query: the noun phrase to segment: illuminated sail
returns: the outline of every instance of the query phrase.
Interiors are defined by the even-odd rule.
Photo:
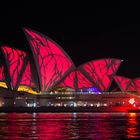
[[[136,91],[140,92],[140,78],[138,78],[133,80],[132,80],[130,85],[129,85],[127,90],[130,91]]]
[[[94,60],[86,63],[80,66],[79,67],[80,70],[90,78],[97,87],[99,89],[102,91],[107,91],[110,86],[110,85],[112,81],[113,77],[118,69],[119,65],[120,67],[121,60],[117,59],[103,59],[99,60]]]
[[[77,89],[79,89],[88,87],[92,87],[95,85],[86,77],[85,76],[85,75],[78,70],[75,70],[73,71],[68,75],[66,77],[59,86],[65,87],[69,87],[76,90]]]
[[[118,85],[122,92],[123,91],[127,91],[129,84],[130,86],[131,80],[131,79],[121,76],[114,76],[114,79]]]
[[[28,86],[31,87],[35,87],[35,83],[33,79],[33,76],[31,70],[30,62],[28,62],[26,66],[25,70],[22,76],[20,81],[20,85]]]
[[[4,67],[0,62],[0,81],[4,81],[5,79],[4,71]]]
[[[2,50],[5,58],[8,70],[10,75],[11,83],[13,89],[17,89],[18,85],[18,81],[20,77],[22,70],[24,62],[26,55],[26,53],[20,50],[12,48],[8,46],[2,46]]]
[[[40,83],[41,91],[48,91],[52,89],[57,83],[71,71],[74,67],[73,63],[66,53],[62,50],[62,48],[50,39],[44,35],[41,34],[31,30],[26,29],[24,30],[27,36],[28,40],[30,44],[33,55],[39,78]]]

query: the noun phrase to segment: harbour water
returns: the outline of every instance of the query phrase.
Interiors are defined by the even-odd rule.
[[[96,140],[107,140],[114,139],[112,140],[127,139],[140,139],[140,114],[138,113],[0,113],[0,140],[75,140],[79,139]]]

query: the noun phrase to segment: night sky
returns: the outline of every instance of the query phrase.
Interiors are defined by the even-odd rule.
[[[65,3],[53,2],[45,2],[37,1],[39,2],[32,1],[34,2],[19,1],[16,3],[12,2],[2,3],[0,5],[0,45],[8,45],[27,51],[30,55],[29,45],[25,36],[22,30],[23,27],[28,27],[32,29],[42,33],[48,36],[53,40],[59,44],[68,54],[72,59],[77,66],[88,61],[96,59],[105,58],[117,58],[125,60],[121,65],[117,73],[118,75],[122,75],[127,77],[132,78],[140,77],[140,25],[139,20],[140,16],[139,3],[112,3],[104,1],[104,3],[84,3],[80,2],[75,3],[66,1]]]

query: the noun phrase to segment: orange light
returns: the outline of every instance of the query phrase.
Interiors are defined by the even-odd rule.
[[[128,113],[129,117],[136,118],[136,113],[129,113],[129,115]]]
[[[129,101],[130,104],[134,104],[135,103],[135,99],[133,98],[132,97]]]

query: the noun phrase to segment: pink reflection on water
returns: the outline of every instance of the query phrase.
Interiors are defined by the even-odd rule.
[[[31,114],[23,113],[15,114],[17,113],[11,113],[7,114],[0,114],[0,140],[6,139],[11,140],[30,140],[34,139],[45,140],[57,140],[78,139],[91,139],[96,140],[101,139],[105,140],[112,139],[133,138],[137,138],[140,134],[139,130],[140,126],[140,121],[136,119],[139,117],[140,119],[140,115],[134,114],[120,113],[122,114],[116,113],[38,113],[40,114],[36,113]]]
[[[137,114],[135,113],[129,113],[128,116],[128,125],[129,127],[127,129],[127,134],[128,132],[127,137],[130,138],[134,138],[134,139],[138,138],[138,134],[139,132],[137,128],[137,123],[138,125],[137,118]]]

